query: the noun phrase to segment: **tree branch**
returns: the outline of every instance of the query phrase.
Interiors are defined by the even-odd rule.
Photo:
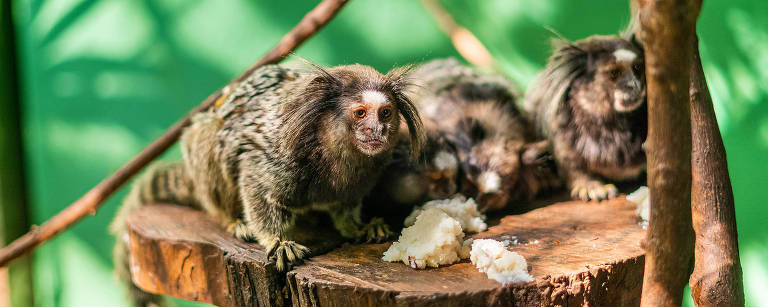
[[[496,69],[493,59],[490,53],[484,45],[467,29],[458,24],[449,13],[443,7],[438,0],[422,0],[422,4],[435,20],[439,28],[451,39],[452,43],[461,56],[465,58],[470,63],[476,66],[480,67]]]
[[[648,136],[646,142],[648,165],[648,185],[651,191],[651,213],[645,247],[646,251],[641,306],[676,306],[682,303],[683,290],[690,274],[693,257],[693,230],[691,222],[691,122],[688,92],[690,81],[689,71],[696,21],[700,8],[696,0],[667,1],[659,0],[640,0],[638,6],[639,26],[638,37],[645,49],[648,108]]]
[[[332,19],[349,0],[324,0],[311,11],[288,33],[279,42],[276,47],[223,89],[218,91],[211,95],[201,104],[167,130],[164,134],[130,161],[89,191],[79,199],[39,227],[34,227],[27,233],[7,246],[0,249],[0,266],[5,266],[12,260],[26,253],[31,251],[39,245],[75,224],[88,214],[93,215],[104,202],[111,195],[150,162],[164,152],[178,140],[183,128],[189,124],[192,115],[207,109],[241,81],[248,77],[255,69],[262,65],[278,63],[303,43],[307,39],[316,33]]]
[[[693,227],[695,231],[695,266],[689,281],[694,301],[697,306],[745,306],[742,278],[742,271],[739,258],[738,241],[733,194],[727,166],[726,153],[717,123],[712,101],[701,64],[697,38],[693,43],[693,58],[690,70],[690,100],[692,131],[692,209]]]

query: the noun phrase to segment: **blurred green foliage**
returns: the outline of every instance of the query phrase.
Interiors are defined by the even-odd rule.
[[[34,223],[41,223],[81,195],[137,153],[182,115],[257,59],[279,40],[317,1],[214,0],[17,0],[15,15],[19,42],[23,88],[24,128]],[[736,201],[742,261],[748,305],[755,306],[768,302],[768,239],[766,199],[761,188],[768,185],[768,19],[768,4],[763,0],[708,0],[698,23],[703,61],[726,146]],[[628,21],[627,1],[581,0],[516,1],[504,0],[467,1],[445,0],[446,8],[485,43],[506,73],[524,88],[547,60],[552,29],[573,40],[596,34],[617,33]],[[302,47],[296,54],[324,65],[363,63],[384,71],[398,65],[457,55],[447,38],[439,31],[418,0],[353,0],[330,25]],[[119,306],[124,303],[123,292],[110,277],[112,239],[106,228],[125,192],[125,188],[97,213],[35,252],[37,306]],[[178,150],[174,148],[163,159],[179,159]]]

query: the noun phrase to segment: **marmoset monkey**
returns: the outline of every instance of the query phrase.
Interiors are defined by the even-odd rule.
[[[546,144],[536,140],[532,125],[517,108],[515,101],[518,96],[512,83],[502,76],[494,74],[482,74],[469,67],[460,64],[454,59],[432,61],[415,68],[412,77],[419,82],[419,89],[413,97],[424,121],[428,133],[442,136],[455,147],[461,171],[459,180],[460,192],[476,199],[481,210],[494,210],[504,208],[511,199],[530,199],[541,190],[556,186],[558,181],[548,157]]]
[[[123,219],[136,207],[157,202],[170,202],[202,209],[226,226],[238,237],[265,246],[269,257],[279,271],[285,271],[311,254],[301,242],[295,242],[292,233],[304,226],[293,222],[297,217],[320,211],[328,214],[341,235],[350,239],[381,242],[392,234],[380,218],[372,219],[367,225],[362,223],[360,215],[362,198],[371,190],[392,155],[393,148],[398,141],[398,129],[403,118],[410,134],[410,154],[417,155],[424,139],[421,121],[415,107],[406,94],[408,84],[407,68],[394,69],[384,76],[370,67],[356,64],[325,69],[315,66],[313,70],[290,69],[274,65],[263,66],[255,71],[212,110],[196,115],[182,136],[183,162],[156,165],[134,185],[112,227],[119,240],[115,252],[118,270],[127,270]]]
[[[555,50],[546,67],[529,88],[525,101],[525,109],[533,115],[539,133],[551,141],[558,168],[561,174],[567,181],[572,197],[584,200],[600,200],[615,197],[618,189],[612,184],[606,184],[603,180],[628,180],[638,178],[645,170],[645,157],[642,145],[647,135],[647,121],[646,92],[643,54],[641,49],[629,40],[614,36],[593,36],[577,42],[556,41]]]

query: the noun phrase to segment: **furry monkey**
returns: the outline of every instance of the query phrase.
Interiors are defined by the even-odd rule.
[[[541,191],[558,185],[546,143],[535,139],[534,127],[518,108],[515,103],[519,96],[510,81],[501,75],[481,73],[452,59],[430,61],[417,67],[412,75],[420,86],[413,99],[423,117],[428,134],[441,135],[454,147],[460,168],[458,183],[463,194],[476,199],[481,210],[492,210],[503,209],[512,199],[530,199]]]
[[[530,86],[525,99],[525,109],[533,116],[539,133],[551,141],[558,168],[561,174],[566,180],[572,196],[583,200],[600,200],[616,197],[617,187],[603,180],[620,181],[637,179],[645,171],[645,156],[642,146],[647,134],[647,114],[643,51],[633,41],[616,36],[593,36],[586,39],[571,43],[559,40],[555,42],[555,50],[546,67]]]
[[[310,250],[291,235],[306,226],[293,221],[322,212],[329,214],[335,228],[344,237],[355,240],[381,242],[392,234],[382,219],[375,218],[365,225],[360,216],[362,198],[368,193],[391,158],[394,146],[398,143],[400,122],[404,120],[410,134],[409,151],[414,156],[418,154],[424,139],[421,119],[406,93],[409,85],[408,68],[395,69],[384,75],[370,67],[357,64],[324,69],[316,66],[312,69],[292,69],[275,65],[264,66],[255,71],[212,110],[194,116],[192,125],[184,131],[181,143],[183,162],[157,165],[135,183],[111,229],[121,240],[124,236],[124,218],[136,207],[162,201],[203,209],[240,238],[266,246],[268,256],[279,271],[286,271],[310,255]],[[125,242],[118,240],[115,255],[119,272],[127,267]],[[139,305],[143,294],[147,302],[154,298],[135,288]]]

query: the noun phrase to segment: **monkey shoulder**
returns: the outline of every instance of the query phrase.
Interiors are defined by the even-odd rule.
[[[222,104],[216,107],[216,112],[218,116],[225,120],[238,114],[247,113],[257,113],[276,112],[280,110],[279,106],[284,102],[283,98],[287,96],[285,88],[294,83],[301,77],[302,73],[298,70],[284,67],[277,65],[266,65],[257,69],[243,81],[238,84],[228,95]]]

